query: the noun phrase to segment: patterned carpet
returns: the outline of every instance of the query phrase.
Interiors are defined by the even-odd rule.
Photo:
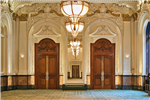
[[[150,96],[148,96],[148,93],[142,91],[128,90],[96,90],[78,91],[71,91],[53,90],[13,90],[9,91],[5,91],[1,92],[1,100],[150,100]]]

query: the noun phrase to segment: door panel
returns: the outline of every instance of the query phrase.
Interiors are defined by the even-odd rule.
[[[76,77],[79,78],[79,64],[76,68]]]
[[[96,56],[95,58],[94,56],[94,69],[93,67],[94,71],[94,89],[100,89],[101,87],[101,60],[100,56]]]
[[[112,66],[111,62],[112,62],[111,56],[104,56],[104,89],[110,89],[111,87],[111,77],[112,71],[111,73],[112,69],[111,71],[111,64]]]
[[[38,59],[38,66],[37,64],[38,68],[37,67],[38,71],[38,77],[37,75],[38,79],[37,80],[39,84],[38,85],[38,89],[46,89],[46,57],[44,56],[40,56],[39,54]]]
[[[57,66],[56,61],[56,56],[49,56],[49,89],[55,89],[57,84],[56,85],[57,81],[56,79],[57,73],[57,69],[56,64]]]
[[[75,73],[76,75],[76,70],[75,66],[72,66],[72,78],[76,78]]]

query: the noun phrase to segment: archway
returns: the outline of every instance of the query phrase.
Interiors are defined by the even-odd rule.
[[[137,45],[136,49],[137,51],[136,50],[137,65],[136,71],[137,75],[146,75],[146,28],[149,21],[149,15],[147,11],[143,11],[143,12],[140,17],[138,22],[138,26],[137,39],[136,41]]]
[[[60,47],[59,54],[60,54],[59,61],[59,65],[60,81],[60,85],[61,85],[65,84],[67,77],[67,72],[65,67],[67,66],[66,53],[67,55],[67,36],[66,32],[67,33],[65,29],[58,20],[52,19],[42,19],[33,24],[29,31],[28,38],[28,75],[34,75],[35,73],[35,45],[33,44],[38,43],[43,39],[46,38],[52,39],[56,43],[60,43]]]
[[[2,21],[1,22],[3,29],[4,35],[3,33],[4,41],[4,47],[6,47],[2,49],[4,49],[5,58],[4,56],[3,74],[4,74],[8,75],[6,74],[10,75],[14,74],[12,72],[12,64],[13,60],[12,57],[13,59],[12,55],[13,57],[12,50],[12,43],[13,43],[12,39],[13,41],[12,36],[13,32],[12,31],[12,24],[11,17],[9,13],[5,11],[3,11],[2,14]]]
[[[122,64],[122,40],[123,42],[122,37],[122,31],[118,25],[114,22],[108,19],[97,19],[99,20],[95,20],[91,23],[85,28],[85,33],[83,39],[83,50],[84,52],[83,59],[84,57],[83,66],[85,70],[83,74],[85,76],[83,77],[87,77],[88,80],[91,81],[89,80],[90,78],[90,57],[91,59],[90,50],[90,43],[95,43],[95,41],[96,41],[103,38],[107,39],[112,42],[110,43],[115,43],[115,75],[122,75],[123,71]],[[101,28],[103,33],[103,29],[106,29],[109,34],[110,35],[105,34],[105,32],[102,36],[100,33],[101,32],[100,30]],[[84,78],[84,82],[87,83],[86,78],[85,78]],[[90,85],[90,82],[89,83],[88,85]]]

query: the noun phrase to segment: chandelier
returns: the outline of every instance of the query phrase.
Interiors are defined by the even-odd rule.
[[[82,1],[84,0],[80,1],[82,0],[78,1],[80,0],[76,0],[72,1],[61,1],[61,11],[63,14],[64,15],[68,17],[69,17],[72,22],[73,23],[79,22],[77,21],[88,12],[89,8],[89,3],[86,1]]]
[[[75,57],[75,60],[76,58],[79,54],[80,45],[80,41],[78,41],[75,39],[72,41],[70,41],[71,48],[72,52]]]
[[[84,27],[84,22],[73,23],[69,21],[70,22],[66,22],[66,29],[70,32],[71,32],[74,38],[76,38],[78,34],[78,33],[82,31]]]

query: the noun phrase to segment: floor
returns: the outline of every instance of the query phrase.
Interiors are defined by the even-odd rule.
[[[150,100],[150,96],[147,95],[149,94],[143,91],[127,90],[96,90],[78,91],[71,91],[53,90],[12,90],[10,91],[5,91],[1,92],[1,100]]]

